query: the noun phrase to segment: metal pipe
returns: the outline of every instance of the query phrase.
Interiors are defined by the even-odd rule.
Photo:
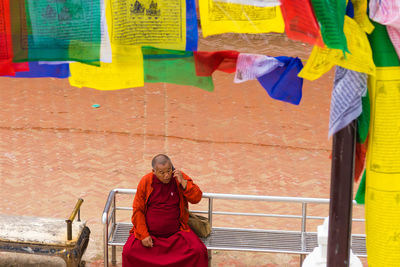
[[[72,221],[68,219],[67,221],[66,219],[67,227],[67,240],[72,240]]]
[[[75,218],[76,214],[77,216],[78,211],[80,208],[84,200],[81,198],[79,198],[70,216],[68,220],[70,220],[72,222]]]
[[[208,213],[208,218],[210,225],[211,229],[212,227],[213,211],[213,198],[209,198]]]
[[[295,218],[299,219],[303,217],[299,215],[289,215],[273,214],[255,213],[250,213],[232,212],[224,212],[216,211],[212,213],[214,214],[212,215],[223,215],[242,216],[248,216],[265,217],[269,217],[288,218]],[[209,213],[205,211],[190,211],[193,213],[197,213],[204,214]]]
[[[105,224],[108,220],[108,214],[111,204],[113,198],[115,194],[121,190],[122,189],[112,189],[109,194],[106,202],[105,207],[103,211],[102,219],[102,223]],[[129,194],[134,194],[136,193],[136,189],[131,189],[127,190],[123,190],[125,191],[129,191]]]
[[[104,226],[104,238],[103,236],[104,240],[104,267],[108,267],[108,260],[109,262],[108,257],[108,226],[109,228],[108,221]]]
[[[213,198],[211,197],[209,197],[208,208],[208,218],[210,225],[211,230],[212,228],[213,212]],[[212,264],[212,249],[208,249],[208,265],[211,266]]]
[[[307,210],[307,203],[302,203],[302,212],[301,229],[301,247],[302,251],[304,251],[306,250],[305,237],[306,228]],[[302,265],[304,258],[304,254],[300,255],[300,266]]]
[[[302,250],[304,250],[306,246],[305,245],[305,240],[306,224],[306,219],[307,207],[307,203],[302,203],[302,217],[301,230],[302,238],[301,236],[302,242]]]
[[[327,267],[349,267],[349,261],[351,241],[352,203],[354,171],[354,164],[356,137],[356,122],[354,121],[335,134],[333,138],[331,177],[330,203],[329,218],[328,244]]]
[[[81,198],[79,198],[69,218],[69,219],[66,220],[67,226],[67,240],[72,240],[72,223],[75,218],[78,212],[78,221],[80,221],[80,208],[83,202],[83,199]]]
[[[269,196],[245,195],[226,194],[212,193],[203,193],[203,198],[225,199],[238,200],[251,200],[260,201],[283,202],[287,202],[302,203],[304,202],[318,204],[328,204],[330,199],[316,198],[311,198],[291,197]],[[103,213],[102,220],[103,225],[106,220],[108,211],[109,211],[113,196],[117,193],[120,194],[135,194],[137,190],[135,189],[124,189],[118,188],[110,191]],[[359,205],[355,201],[351,202],[355,205]],[[125,209],[131,209],[130,207]]]
[[[284,202],[288,202],[301,203],[305,202],[312,203],[318,203],[322,204],[329,203],[329,199],[317,198],[313,198],[291,197],[269,196],[251,195],[247,195],[227,194],[207,193],[203,193],[203,197],[208,198],[222,199],[239,200],[247,200],[252,201],[250,200],[259,201]]]
[[[112,226],[111,228],[113,233],[114,233],[116,221],[116,195],[115,193],[113,199],[113,203],[112,222]],[[112,246],[112,265],[116,265],[116,247],[114,246]]]

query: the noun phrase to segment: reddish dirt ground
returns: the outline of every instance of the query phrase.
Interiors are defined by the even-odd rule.
[[[86,88],[80,89],[69,86],[68,80],[0,78],[0,205],[0,213],[49,217],[67,218],[78,197],[83,197],[82,215],[93,233],[85,257],[88,266],[101,266],[103,262],[102,255],[102,227],[100,219],[108,193],[112,188],[135,188],[141,176],[150,171],[150,160],[155,154],[166,153],[173,159],[175,167],[180,168],[192,177],[204,192],[329,198],[331,141],[327,139],[330,97],[333,75],[333,70],[315,82],[304,81],[303,98],[298,107],[271,99],[261,86],[255,81],[238,84],[233,83],[233,74],[214,73],[215,92],[209,93],[197,88],[170,84],[146,84],[146,87],[104,92]],[[235,49],[244,52],[261,53],[272,56],[297,56],[305,60],[311,50],[310,46],[290,41],[281,35],[249,36],[243,38],[237,35],[224,35],[200,40],[200,50]],[[237,252],[213,252],[213,266],[298,266],[300,257],[281,254]],[[219,226],[234,223],[260,227],[282,227],[282,221],[235,221],[221,218],[216,221]],[[278,206],[275,211],[299,214],[299,207]],[[237,204],[227,203],[225,207],[232,210],[248,210],[248,204]],[[327,216],[328,206],[316,208],[315,215]],[[284,221],[283,225],[299,230],[299,225]],[[356,216],[363,217],[362,208],[356,208]],[[354,231],[363,232],[363,226],[355,226]],[[93,108],[92,104],[100,104],[100,108]],[[117,261],[120,267],[120,249]]]

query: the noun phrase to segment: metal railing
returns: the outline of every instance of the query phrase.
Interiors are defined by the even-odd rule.
[[[305,249],[305,238],[307,222],[308,219],[321,220],[326,218],[322,216],[307,216],[307,204],[329,204],[329,199],[319,198],[288,197],[274,196],[242,195],[236,194],[203,193],[202,198],[208,198],[208,211],[199,211],[193,210],[191,212],[207,214],[211,227],[213,223],[213,215],[247,216],[270,217],[280,218],[301,219],[301,243],[302,249]],[[256,213],[244,212],[235,212],[213,211],[214,199],[227,200],[260,201],[266,202],[299,203],[302,207],[301,215],[275,214]],[[108,253],[109,241],[111,238],[116,226],[116,210],[133,210],[132,207],[122,207],[116,206],[116,194],[135,194],[137,189],[114,189],[110,191],[102,216],[102,222],[104,226],[104,262],[105,266],[108,266],[109,257]],[[112,264],[116,264],[116,246],[112,246]],[[364,219],[353,219],[353,222],[364,222]],[[357,204],[354,200],[352,204]],[[302,258],[305,255],[301,255]]]
[[[80,208],[84,200],[81,198],[79,198],[69,218],[69,219],[66,220],[67,226],[67,240],[72,240],[72,224],[77,214],[78,216],[78,217],[77,221],[80,222]]]

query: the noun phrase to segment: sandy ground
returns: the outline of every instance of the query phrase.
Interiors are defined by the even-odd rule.
[[[0,78],[0,213],[22,215],[67,218],[78,197],[83,197],[82,215],[93,233],[85,257],[88,266],[101,266],[103,262],[102,255],[102,234],[101,215],[109,191],[114,188],[135,188],[141,176],[150,171],[150,160],[155,154],[166,153],[173,159],[175,167],[180,168],[192,177],[204,192],[329,198],[331,141],[327,139],[330,97],[333,75],[332,71],[315,82],[304,81],[303,98],[299,107],[271,99],[261,86],[255,81],[241,84],[233,84],[233,74],[214,73],[215,92],[209,93],[197,88],[170,84],[148,84],[142,88],[106,92],[71,87],[67,80],[48,79],[24,79]],[[273,56],[288,55],[307,59],[312,47],[304,44],[292,42],[280,35],[252,36],[243,37],[232,34],[200,40],[200,50],[234,49],[245,52],[261,53]],[[214,252],[212,266],[298,266],[300,257],[280,254],[235,252]],[[217,217],[216,225],[228,224],[278,228],[283,227],[299,231],[300,223],[256,219],[250,222]],[[276,207],[258,207],[266,210],[299,214],[299,207],[281,205]],[[225,203],[220,206],[233,210],[249,210],[248,204]],[[310,208],[310,214],[328,216],[328,206]],[[362,207],[355,209],[355,216],[363,217]],[[354,231],[360,233],[364,231],[362,225],[355,225]],[[317,223],[310,223],[310,229],[314,230]],[[100,108],[93,108],[92,104],[100,104]],[[0,261],[5,258],[4,253],[0,253]],[[119,251],[117,264],[121,263]],[[255,203],[250,209],[258,208]],[[132,199],[126,199],[129,206]]]

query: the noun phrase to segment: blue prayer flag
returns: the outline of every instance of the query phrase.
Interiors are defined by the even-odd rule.
[[[298,74],[303,67],[302,61],[298,58],[294,58],[282,56],[283,57],[276,57],[280,62],[284,63],[284,66],[279,66],[273,71],[256,78],[272,98],[293,104],[298,105],[302,97],[302,91],[303,79],[297,76]]]
[[[23,72],[16,72],[15,76],[11,76],[13,77],[22,78],[42,78],[46,77],[63,78],[68,78],[70,75],[69,68],[69,64],[65,63],[66,64],[60,64],[52,65],[44,64],[40,64],[37,62],[29,62],[29,71]]]

